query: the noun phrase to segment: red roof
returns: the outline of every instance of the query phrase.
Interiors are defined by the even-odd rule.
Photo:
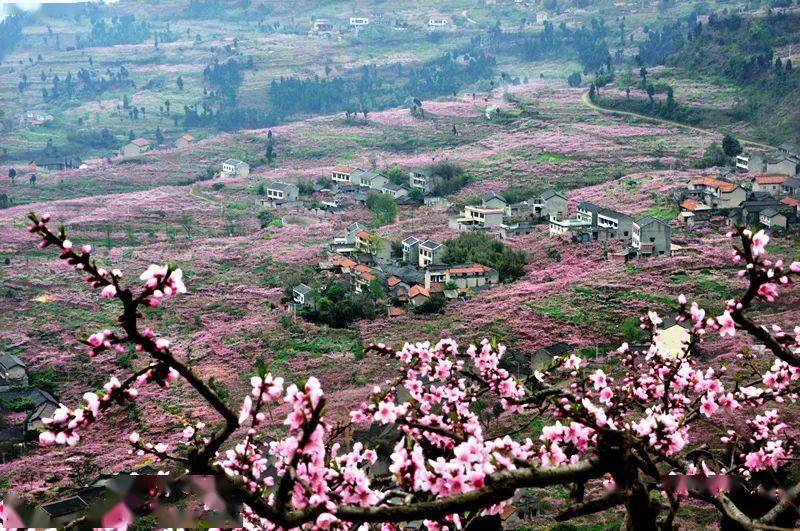
[[[448,270],[450,274],[478,274],[485,273],[490,269],[483,265],[479,264],[475,264],[471,267],[451,268]]]
[[[401,279],[395,276],[392,276],[387,279],[388,286],[393,287],[400,283]]]
[[[791,207],[797,208],[800,203],[800,201],[797,199],[789,197],[786,197],[781,199],[781,203],[782,203]]]
[[[414,297],[418,295],[422,295],[429,298],[430,294],[429,291],[421,285],[415,285],[410,289],[408,293],[409,297]]]
[[[363,274],[370,273],[372,271],[370,267],[362,264],[361,265],[357,265],[355,268],[356,271]]]
[[[738,185],[725,181],[716,178],[708,177],[700,177],[693,180],[693,185],[703,185],[711,187],[716,188],[723,192],[731,192],[736,189]]]
[[[351,174],[353,172],[353,168],[350,167],[345,165],[337,165],[332,168],[332,172],[339,173],[347,174]]]
[[[706,205],[694,199],[686,199],[680,204],[681,208],[687,211],[691,211],[692,212],[700,210],[708,210],[711,208]]]
[[[755,182],[762,185],[781,184],[787,180],[787,176],[779,175],[761,175],[754,178]]]
[[[338,255],[334,255],[331,259],[331,261],[334,265],[346,268],[354,268],[358,263],[351,259],[344,256]]]
[[[390,317],[395,317],[405,315],[407,312],[406,308],[398,306],[390,306],[388,310],[388,313]]]
[[[371,233],[367,231],[362,231],[364,230],[357,232],[357,236],[362,239],[371,237]]]

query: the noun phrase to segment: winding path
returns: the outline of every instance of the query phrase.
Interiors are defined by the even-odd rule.
[[[712,130],[693,126],[678,122],[629,111],[624,111],[600,106],[589,100],[588,91],[582,94],[581,101],[590,108],[600,113],[607,114],[612,114],[635,117],[657,123],[665,124],[705,134],[720,137],[724,134]],[[758,147],[771,150],[777,149],[774,146],[749,140],[738,138],[741,144],[748,146]]]

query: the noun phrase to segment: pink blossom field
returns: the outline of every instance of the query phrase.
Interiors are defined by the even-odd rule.
[[[555,187],[565,190],[572,210],[583,199],[636,215],[661,205],[661,198],[703,172],[687,169],[686,146],[698,149],[709,140],[666,127],[602,117],[582,107],[579,91],[540,79],[509,89],[522,102],[536,102],[541,118],[520,118],[507,125],[484,118],[485,106],[515,109],[498,88],[485,103],[466,96],[425,104],[430,114],[424,120],[411,117],[407,108],[371,113],[366,123],[345,124],[342,116],[323,117],[273,128],[279,155],[274,167],[255,164],[249,177],[181,184],[230,156],[261,158],[267,130],[218,135],[181,150],[153,151],[134,163],[92,161],[82,170],[43,172],[40,187],[20,195],[22,204],[0,211],[0,238],[3,256],[11,262],[1,270],[8,295],[0,301],[0,342],[21,355],[32,371],[57,370],[55,394],[61,401],[75,403],[88,388],[127,370],[119,364],[89,361],[77,340],[113,323],[113,309],[106,303],[100,316],[91,310],[96,297],[48,252],[37,250],[22,221],[29,210],[51,213],[55,223],[64,223],[76,244],[91,243],[103,265],[122,269],[125,281],[134,281],[150,263],[176,262],[184,271],[188,295],[147,315],[154,328],[169,336],[181,357],[192,361],[197,371],[221,385],[235,404],[248,392],[248,379],[259,360],[293,381],[316,374],[328,394],[332,420],[339,420],[368,393],[371,385],[392,376],[392,367],[374,354],[356,358],[354,345],[379,340],[398,346],[408,339],[454,336],[464,342],[496,337],[522,352],[531,352],[560,340],[582,349],[621,342],[619,321],[652,308],[664,311],[681,292],[721,305],[721,299],[707,287],[731,288],[730,275],[713,271],[727,264],[729,242],[715,229],[698,243],[676,233],[686,250],[678,256],[624,265],[605,260],[600,243],[576,244],[549,237],[543,224],[532,235],[511,239],[507,244],[528,254],[524,278],[480,293],[466,302],[452,302],[442,316],[379,317],[339,332],[288,318],[280,302],[285,284],[301,267],[312,267],[324,257],[326,245],[352,221],[371,222],[369,210],[357,206],[335,215],[319,215],[311,225],[259,228],[257,185],[266,181],[313,182],[337,164],[413,167],[444,159],[460,164],[476,179],[449,199],[456,200],[517,186]],[[94,472],[142,464],[143,458],[127,454],[126,433],[137,429],[165,442],[178,443],[174,427],[188,418],[215,422],[215,418],[186,387],[166,391],[149,389],[134,410],[114,412],[99,430],[109,430],[74,448],[27,448],[25,456],[4,467],[4,474],[27,484],[29,497],[47,498],[53,486],[69,487],[84,473],[75,463],[88,458]],[[384,238],[398,240],[410,236],[443,240],[458,235],[446,225],[453,213],[425,208],[400,210],[399,221],[378,230]],[[570,316],[551,315],[542,309],[555,300],[570,306]],[[729,351],[726,344],[708,343],[709,356],[720,356]],[[311,341],[321,337],[335,345],[321,354]],[[781,308],[780,318],[788,321],[797,317],[797,306]],[[413,149],[395,148],[404,137],[421,141]],[[190,407],[182,418],[170,413],[173,403]],[[10,183],[1,181],[0,192],[10,192]],[[663,144],[658,155],[651,152],[657,143]],[[453,124],[460,132],[454,139],[450,132]],[[703,256],[703,273],[695,264]]]

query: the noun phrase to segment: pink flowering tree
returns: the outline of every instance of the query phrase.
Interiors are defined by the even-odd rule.
[[[181,451],[132,432],[129,441],[135,452],[174,462],[179,473],[219,475],[242,502],[245,527],[255,529],[351,529],[378,522],[385,531],[399,529],[402,522],[422,520],[429,530],[466,528],[478,518],[499,513],[520,488],[571,485],[571,503],[554,517],[560,521],[624,506],[629,529],[673,529],[679,506],[689,498],[718,510],[721,517],[745,527],[776,529],[797,521],[800,485],[787,484],[784,470],[795,458],[796,446],[781,418],[781,410],[797,399],[800,374],[800,327],[790,331],[758,324],[750,314],[757,301],[772,303],[800,273],[800,263],[771,262],[764,253],[768,236],[737,228],[732,259],[748,282],[743,297],[727,301],[723,315],[713,316],[681,295],[679,320],[687,322],[688,339],[679,351],[665,352],[659,345],[661,318],[652,311],[640,321],[655,339],[648,348],[632,349],[624,343],[611,357],[619,363],[609,372],[575,355],[559,359],[520,382],[501,366],[505,348],[486,342],[463,349],[453,340],[407,344],[399,351],[382,344],[368,346],[368,352],[396,360],[398,376],[376,387],[349,419],[354,424],[394,426],[400,432],[386,477],[371,474],[378,454],[360,442],[344,447],[338,441],[340,432],[326,419],[325,396],[316,378],[293,384],[262,370],[250,380],[251,390],[238,411],[231,409],[199,376],[172,352],[170,342],[142,324],[146,310],[186,291],[179,268],[152,265],[141,275],[139,288],[124,283],[122,271],[98,268],[88,246],[77,248],[62,229],[53,233],[48,226],[49,217],[30,214],[30,231],[41,239],[40,246],[59,248],[60,258],[80,272],[100,296],[120,302],[119,329],[94,332],[86,342],[92,358],[105,351],[121,352],[130,345],[147,356],[147,364],[122,377],[112,377],[100,393],[85,393],[82,407],[61,406],[46,424],[39,443],[75,445],[108,408],[136,400],[140,386],[164,386],[183,378],[225,422],[214,431],[201,424],[184,426]],[[746,333],[765,345],[765,355],[742,351],[736,378],[723,367],[713,368],[695,359],[695,348],[711,334],[730,336]],[[489,432],[481,420],[479,403],[499,403],[500,419],[515,427],[501,434]],[[285,437],[276,441],[263,433],[271,411],[280,406],[287,408]],[[525,426],[538,417],[547,423],[537,438],[522,437]],[[766,504],[759,496],[765,487],[770,494]]]

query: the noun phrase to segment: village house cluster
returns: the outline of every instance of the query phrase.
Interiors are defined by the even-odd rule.
[[[18,450],[18,446],[26,441],[38,437],[38,431],[42,425],[42,419],[51,417],[53,413],[59,406],[58,401],[48,392],[31,385],[26,364],[14,354],[6,353],[0,355],[0,411],[4,416],[16,413],[26,413],[21,423],[12,423],[0,429],[0,451],[5,461],[5,455],[15,455]]]
[[[391,302],[388,308],[389,316],[404,315],[409,308],[419,307],[438,295],[446,300],[466,298],[470,293],[496,285],[499,281],[499,273],[494,269],[482,264],[443,264],[446,248],[441,242],[410,236],[397,243],[402,256],[392,256],[390,245],[377,234],[358,223],[352,223],[342,236],[335,238],[330,244],[326,259],[317,266],[321,271],[344,280],[354,292],[361,293],[369,292],[376,283]],[[314,289],[304,284],[294,286],[291,309],[296,310],[301,306],[314,306]]]
[[[675,198],[680,204],[679,223],[688,229],[707,225],[715,219],[726,217],[729,224],[744,224],[752,226],[760,226],[773,234],[797,231],[800,227],[800,177],[797,172],[800,165],[800,148],[784,143],[773,153],[747,152],[737,156],[737,174],[723,177],[701,177],[693,179],[686,188],[678,191]]]
[[[624,259],[671,255],[675,249],[671,241],[671,229],[668,223],[654,217],[645,215],[636,220],[630,215],[586,201],[578,203],[576,218],[563,218],[553,214],[549,218],[549,230],[551,235],[570,234],[573,241],[581,242],[590,241],[616,241],[624,244],[623,251],[616,255]]]
[[[450,220],[450,227],[462,231],[475,230],[484,231],[498,235],[504,239],[516,236],[531,234],[534,222],[547,219],[551,216],[562,217],[566,214],[567,200],[563,194],[553,190],[549,190],[531,200],[511,204],[501,195],[494,192],[487,192],[483,197],[480,205],[466,205],[460,215]]]
[[[438,31],[452,29],[453,24],[450,16],[439,13],[433,13],[420,20],[412,20],[402,21],[396,18],[391,22],[384,15],[370,16],[363,14],[357,14],[342,19],[322,18],[315,18],[310,21],[309,35],[315,36],[332,37],[350,31],[358,32],[372,25],[390,25],[394,29],[399,31],[406,30],[413,26],[424,28],[430,31]]]

